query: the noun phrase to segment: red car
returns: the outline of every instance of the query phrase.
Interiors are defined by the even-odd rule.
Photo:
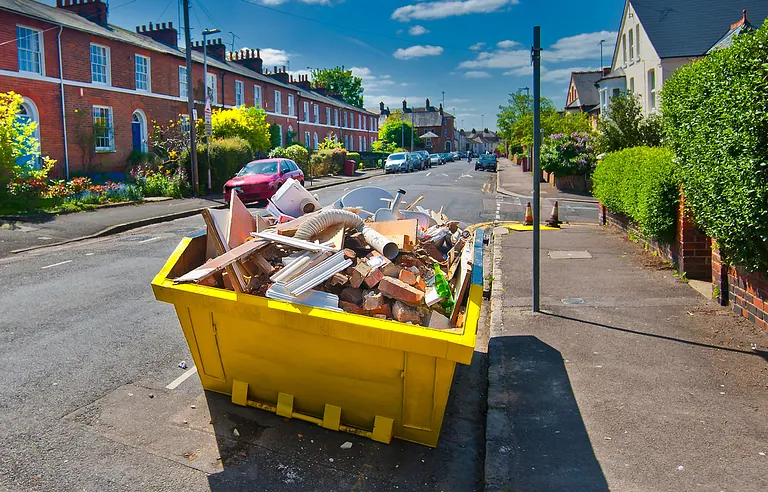
[[[256,160],[247,164],[231,179],[225,183],[223,191],[225,202],[229,203],[233,189],[237,193],[242,202],[265,200],[271,198],[284,182],[291,178],[304,185],[304,175],[295,162],[289,159],[276,158],[274,159]]]

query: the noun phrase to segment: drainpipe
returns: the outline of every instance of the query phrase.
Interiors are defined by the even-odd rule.
[[[68,142],[67,135],[66,114],[65,103],[63,69],[62,56],[61,41],[61,34],[63,30],[63,26],[59,23],[58,42],[57,41],[58,49],[58,57],[60,80],[60,93],[62,116],[63,133],[64,143],[65,174],[65,176],[68,181],[70,176],[69,167]]]

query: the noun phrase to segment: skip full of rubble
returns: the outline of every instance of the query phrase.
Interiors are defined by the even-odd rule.
[[[268,202],[266,216],[252,215],[233,191],[229,210],[205,209],[202,214],[207,226],[207,262],[176,279],[175,283],[192,283],[304,305],[439,329],[451,329],[463,326],[464,306],[468,295],[474,251],[472,235],[442,213],[420,207],[421,196],[405,208],[401,207],[405,191],[401,190],[394,196],[379,187],[363,187],[346,194],[331,206],[321,208],[317,200],[296,181],[289,179]]]

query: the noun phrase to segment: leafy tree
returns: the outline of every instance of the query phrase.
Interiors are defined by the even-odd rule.
[[[267,151],[270,147],[270,126],[266,119],[266,114],[261,108],[240,106],[236,108],[221,110],[214,110],[212,114],[212,137],[217,138],[226,138],[239,137],[246,141],[254,152],[259,151]],[[202,135],[204,131],[203,121],[201,118],[198,122],[198,134]]]
[[[661,145],[663,129],[661,119],[657,116],[643,117],[641,105],[635,96],[623,93],[611,97],[609,109],[601,118],[599,124],[599,135],[597,144],[601,152],[613,152],[627,148],[642,146],[655,147]]]
[[[363,108],[363,92],[362,79],[353,75],[351,70],[346,70],[344,66],[338,67],[330,69],[316,69],[312,70],[312,81],[313,87],[324,87],[331,93],[339,94],[344,101],[356,107]]]
[[[399,147],[409,149],[411,145],[412,125],[407,121],[389,120],[389,119],[379,128],[379,139],[389,144],[395,143]],[[422,140],[414,134],[413,146],[422,146]]]
[[[532,96],[525,94],[511,94],[507,106],[500,106],[500,111],[497,115],[497,126],[500,134],[507,144],[516,148],[520,146],[529,148],[533,143],[533,106],[534,100]],[[571,134],[575,132],[592,132],[587,115],[583,113],[575,114],[562,114],[557,111],[553,102],[546,98],[540,98],[542,139],[557,133]]]
[[[13,176],[17,175],[24,171],[21,166],[17,165],[17,160],[26,156],[39,156],[39,141],[33,136],[37,127],[36,123],[18,120],[18,116],[23,99],[20,95],[13,92],[0,93],[0,184],[7,184]]]
[[[281,147],[281,142],[280,127],[277,125],[269,125],[268,131],[269,133],[269,148],[273,149]]]

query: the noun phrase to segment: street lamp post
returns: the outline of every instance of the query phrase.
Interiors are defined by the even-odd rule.
[[[196,145],[195,112],[194,104],[193,77],[193,71],[191,41],[189,22],[189,0],[183,0],[183,10],[186,59],[187,83],[188,92],[187,97],[187,102],[188,118],[190,122],[189,138],[192,190],[193,196],[197,197],[198,189],[198,169]]]
[[[207,48],[206,37],[215,34],[222,32],[218,29],[206,29],[202,31],[203,41],[204,72],[204,78],[205,96],[206,108],[210,103],[210,98],[208,90],[207,56]],[[208,168],[207,173],[207,186],[210,193],[212,185],[210,158],[210,138],[206,129],[206,151]],[[234,44],[234,37],[233,42]]]
[[[607,41],[605,40],[601,40],[599,41],[600,49],[600,69],[602,72],[603,68],[603,44]]]

